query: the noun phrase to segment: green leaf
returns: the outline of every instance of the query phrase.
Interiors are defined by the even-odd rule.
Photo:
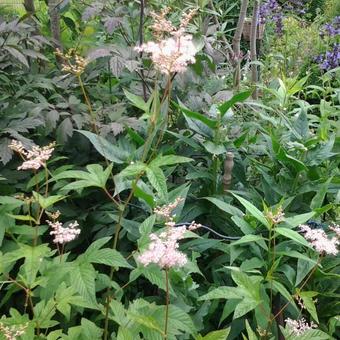
[[[70,170],[64,171],[58,174],[53,177],[54,180],[67,179],[80,179],[67,185],[62,188],[63,191],[80,189],[93,186],[95,187],[99,187],[104,189],[107,181],[111,173],[112,169],[112,164],[104,170],[101,165],[97,164],[91,164],[86,167],[89,172],[77,170]]]
[[[150,103],[149,102],[145,102],[143,98],[135,95],[131,93],[125,89],[123,89],[125,95],[128,100],[136,107],[140,109],[146,113],[148,112],[150,107]]]
[[[66,196],[60,195],[55,195],[47,197],[44,197],[38,193],[33,191],[33,196],[35,199],[43,209],[46,209],[56,203],[66,198]]]
[[[135,280],[141,275],[142,275],[153,284],[155,285],[164,291],[166,291],[165,276],[165,272],[155,265],[150,265],[146,267],[139,267],[131,271],[130,276],[130,280],[131,282]],[[175,292],[173,289],[171,283],[170,286],[170,293],[174,296],[176,296]]]
[[[89,139],[89,140],[98,152],[105,158],[115,163],[120,164],[125,163],[130,156],[130,155],[127,151],[120,148],[112,144],[104,138],[93,133],[88,131],[82,130],[77,130],[78,132],[82,134]]]
[[[95,290],[95,278],[96,274],[94,269],[92,265],[87,263],[76,263],[71,272],[69,277],[72,285],[76,292],[77,292],[89,303],[95,307],[97,307],[97,304]]]
[[[275,230],[275,232],[292,240],[307,247],[312,248],[310,244],[305,240],[305,238],[295,231],[287,228],[281,227],[276,227]]]
[[[294,217],[288,217],[284,219],[285,223],[286,223],[292,228],[294,228],[301,224],[305,223],[307,221],[312,218],[315,214],[315,212],[311,212],[303,214],[292,216]]]
[[[163,156],[161,155],[157,157],[148,165],[151,167],[161,167],[167,165],[175,165],[181,163],[185,163],[193,161],[193,159],[186,157],[174,155],[167,155]]]
[[[86,260],[91,263],[104,264],[112,267],[121,268],[119,267],[125,268],[129,268],[129,269],[133,268],[118,251],[114,249],[104,248],[105,249],[100,249],[88,256],[86,256]]]
[[[226,328],[228,329],[216,330],[218,331],[213,331],[204,336],[205,337],[199,336],[195,339],[197,340],[227,340],[227,338],[230,332],[230,328]]]
[[[243,297],[243,293],[239,288],[235,287],[222,286],[212,290],[206,294],[198,298],[199,301],[205,300],[220,299],[242,299]]]
[[[234,312],[233,319],[235,319],[239,318],[243,316],[257,307],[260,303],[260,302],[248,297],[246,297],[241,301],[240,301],[236,307]]]
[[[251,234],[250,235],[246,235],[244,236],[240,239],[236,241],[231,243],[232,246],[238,245],[255,242],[259,242],[257,243],[266,250],[268,249],[268,248],[264,242],[266,239],[259,235],[255,235]]]
[[[242,92],[235,95],[229,100],[218,106],[218,109],[221,113],[222,118],[228,110],[234,105],[239,102],[243,102],[244,101],[251,95],[252,91],[244,91],[246,92]]]
[[[18,215],[8,214],[6,215],[17,220],[26,221],[31,221],[35,223],[36,225],[37,223],[37,222],[32,216],[26,215]]]
[[[287,301],[288,302],[294,307],[296,311],[299,311],[292,296],[282,283],[279,282],[274,280],[272,280],[270,281],[274,290],[275,291],[279,292]]]
[[[19,207],[23,205],[24,205],[24,203],[23,201],[10,196],[0,196],[0,204],[4,206],[8,207],[9,210],[14,210],[14,209]],[[3,210],[3,207],[2,208]]]
[[[219,199],[212,197],[205,197],[203,198],[209,201],[215,205],[220,209],[225,212],[231,215],[235,215],[241,217],[245,216],[244,215],[242,211],[236,207],[233,206]]]
[[[300,294],[299,294],[303,301],[303,303],[306,309],[310,314],[314,320],[318,323],[319,323],[319,321],[315,305],[313,299],[309,294],[307,294],[311,292],[300,292]]]
[[[175,104],[182,112],[184,115],[195,120],[198,120],[203,123],[207,126],[212,129],[215,129],[217,125],[217,121],[213,119],[211,119],[204,115],[197,112],[192,111],[177,104]]]
[[[146,171],[147,165],[141,162],[137,162],[129,165],[124,169],[121,171],[119,175],[123,177],[135,177],[142,173]]]
[[[87,340],[94,340],[98,339],[98,340],[102,338],[103,330],[100,328],[94,323],[85,318],[82,318],[81,321],[82,339]]]
[[[326,182],[321,185],[312,200],[310,204],[310,207],[312,210],[317,208],[321,208],[323,204],[324,200],[328,190],[329,184],[331,183],[333,176],[326,181]]]
[[[155,202],[153,197],[154,196],[147,193],[138,186],[133,183],[134,195],[134,196],[143,200],[152,208],[156,207],[155,206]]]
[[[248,320],[246,320],[246,327],[248,336],[248,340],[258,340],[258,339],[255,332],[252,329],[249,324]]]
[[[162,199],[166,200],[168,195],[167,190],[166,178],[161,168],[157,167],[152,167],[150,166],[146,168],[146,174],[148,179],[150,183],[154,188]]]
[[[269,223],[263,213],[259,210],[252,204],[248,201],[241,197],[235,194],[233,194],[240,202],[249,212],[249,213],[265,226],[269,229],[270,227]]]
[[[36,279],[37,274],[41,266],[44,257],[51,255],[51,250],[46,244],[42,244],[38,246],[32,247],[31,246],[22,244],[20,247],[20,251],[25,259],[25,261],[21,268],[23,271],[23,275],[29,287],[33,285]]]
[[[227,150],[225,146],[222,144],[217,144],[211,141],[205,141],[203,144],[203,145],[207,152],[212,153],[210,154],[216,155],[225,154]]]
[[[136,335],[128,328],[124,327],[120,326],[122,327],[119,327],[117,336],[117,340],[140,340],[140,339],[139,335],[137,338]]]

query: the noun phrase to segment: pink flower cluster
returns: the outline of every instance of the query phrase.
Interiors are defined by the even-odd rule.
[[[20,141],[13,140],[9,146],[10,149],[19,153],[24,160],[21,166],[16,169],[21,170],[25,170],[32,169],[37,170],[41,167],[46,165],[46,161],[50,158],[53,151],[54,151],[55,143],[52,143],[46,146],[42,147],[37,146],[33,146],[31,150],[27,150],[24,146]]]
[[[169,10],[168,8],[159,15],[152,13],[155,22],[151,27],[155,33],[156,42],[151,41],[136,47],[135,50],[139,52],[145,52],[151,54],[151,59],[160,72],[169,75],[175,73],[181,73],[185,72],[189,64],[195,63],[195,59],[196,49],[192,41],[192,35],[188,34],[185,34],[186,27],[196,11],[194,10],[183,16],[179,29],[177,31],[175,28],[165,17]],[[164,32],[168,33],[172,37],[163,38]]]
[[[304,234],[305,239],[308,240],[314,249],[321,254],[337,255],[338,251],[337,247],[340,243],[339,242],[338,237],[336,237],[328,238],[328,237],[324,230],[320,229],[312,229],[307,225],[300,225],[300,230],[305,233]]]
[[[149,245],[148,249],[141,254],[138,258],[139,262],[145,266],[146,266],[152,263],[157,264],[161,268],[168,269],[174,267],[182,267],[187,263],[187,259],[186,255],[178,250],[179,245],[177,240],[183,239],[186,229],[185,227],[167,227],[167,230],[158,235],[154,234],[150,234],[151,243]]]
[[[304,318],[302,318],[298,320],[293,320],[289,318],[288,317],[285,321],[286,323],[286,327],[293,332],[295,336],[299,336],[303,334],[307,331],[312,329],[317,328],[317,325],[316,324],[312,322],[309,325]]]
[[[57,221],[52,222],[48,220],[46,221],[53,230],[49,234],[54,236],[54,238],[53,242],[55,243],[64,244],[73,241],[80,233],[80,229],[76,227],[80,226],[79,225],[77,221],[73,221],[75,222],[69,224],[68,227],[63,227],[62,223],[58,221]]]
[[[15,340],[26,332],[26,328],[28,327],[28,324],[22,325],[5,326],[3,323],[0,323],[0,332],[2,333],[6,340]]]

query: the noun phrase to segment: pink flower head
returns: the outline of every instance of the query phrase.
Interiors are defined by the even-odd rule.
[[[337,247],[340,243],[337,237],[329,238],[328,237],[324,230],[320,229],[312,229],[307,225],[300,225],[300,230],[304,232],[304,238],[309,241],[312,246],[315,250],[321,254],[337,255],[338,251]]]
[[[136,47],[135,50],[139,52],[144,52],[150,54],[155,67],[162,73],[169,75],[175,73],[182,73],[186,71],[188,65],[195,63],[195,59],[196,49],[192,41],[192,35],[185,33],[185,29],[196,12],[196,9],[190,11],[186,14],[183,15],[179,28],[177,30],[166,17],[170,9],[166,8],[159,14],[151,13],[154,19],[154,23],[151,27],[154,32],[156,42],[151,41]],[[167,32],[168,38],[164,37]]]
[[[178,250],[179,245],[177,240],[183,239],[186,228],[184,227],[167,227],[167,230],[163,232],[159,235],[154,234],[150,234],[151,243],[149,245],[148,249],[138,256],[138,260],[142,265],[146,266],[152,263],[157,264],[160,268],[164,268],[168,269],[174,267],[182,267],[187,263],[187,259],[186,255]]]
[[[58,221],[56,221],[52,222],[48,220],[46,221],[53,230],[50,233],[50,235],[54,235],[54,239],[53,242],[55,243],[64,244],[72,241],[77,238],[80,233],[80,229],[76,227],[80,226],[79,225],[77,221],[73,221],[75,222],[69,224],[68,227],[63,227],[62,223]]]
[[[21,155],[24,160],[21,166],[16,169],[21,170],[30,170],[28,169],[38,170],[41,166],[45,166],[47,160],[51,157],[53,150],[54,152],[55,143],[52,143],[46,146],[42,147],[37,146],[33,146],[31,150],[27,150],[20,141],[13,140],[9,146],[10,149],[17,152]]]
[[[195,59],[196,49],[192,41],[192,36],[188,34],[184,34],[182,35],[176,36],[165,39],[158,42],[153,42],[151,41],[147,43],[135,48],[137,51],[141,52],[142,51],[151,54],[151,59],[155,65],[158,70],[162,73],[167,74],[178,73],[182,73],[186,71],[188,65],[195,63]]]
[[[298,320],[293,320],[289,318],[288,317],[285,321],[286,323],[286,327],[291,331],[292,331],[295,336],[299,336],[303,334],[307,331],[312,329],[317,328],[317,325],[316,324],[312,322],[309,325],[304,318],[302,318]]]

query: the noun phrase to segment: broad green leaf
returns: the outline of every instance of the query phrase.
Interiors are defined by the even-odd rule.
[[[248,297],[245,297],[243,300],[238,303],[236,307],[234,312],[233,319],[235,319],[239,318],[243,316],[257,307],[260,303],[260,302]]]
[[[151,207],[149,208],[153,208],[155,207],[155,203],[153,195],[151,195],[145,192],[142,188],[137,185],[136,186],[133,182],[134,196],[143,200]]]
[[[310,258],[305,255],[293,250],[292,250],[285,252],[286,251],[281,251],[277,252],[277,255],[280,256],[286,256],[295,258],[302,259],[306,261],[308,261],[314,264],[315,266],[317,263],[317,261]]]
[[[218,106],[218,109],[221,113],[222,118],[228,110],[234,105],[239,102],[243,102],[244,101],[251,95],[252,91],[244,91],[246,92],[241,92],[235,95],[229,100]]]
[[[87,263],[76,263],[69,276],[72,285],[76,292],[78,292],[85,300],[87,302],[96,307],[97,305],[95,290],[95,278],[96,274],[94,269],[92,265]]]
[[[138,340],[140,339],[139,334],[136,338],[136,334],[133,333],[129,328],[123,327],[119,327],[117,336],[117,340]]]
[[[85,318],[82,318],[81,321],[82,336],[81,338],[85,340],[94,340],[98,339],[98,340],[102,338],[103,330],[96,325],[96,324],[89,320]]]
[[[135,95],[125,89],[123,89],[125,95],[128,100],[136,107],[147,113],[148,112],[150,107],[150,103],[149,102],[145,102],[143,98]]]
[[[203,144],[203,145],[207,152],[208,152],[214,155],[218,155],[225,154],[227,150],[225,146],[222,144],[217,144],[210,141],[205,141]]]
[[[217,125],[217,121],[213,119],[209,118],[205,115],[187,109],[183,107],[179,107],[183,114],[186,116],[195,120],[197,120],[203,123],[207,126],[212,129],[215,129]]]
[[[20,252],[22,252],[23,257],[25,257],[25,261],[21,268],[23,271],[23,275],[26,282],[29,287],[33,285],[36,279],[37,274],[42,264],[43,258],[51,255],[51,250],[46,244],[42,244],[34,247],[27,245],[22,244]]]
[[[235,194],[233,194],[240,202],[249,212],[249,213],[265,226],[269,229],[270,227],[269,223],[263,213],[259,210],[252,204],[248,201],[241,197]]]
[[[121,171],[119,175],[123,177],[135,177],[140,174],[146,171],[147,165],[141,162],[137,162],[129,165],[124,169]]]
[[[205,300],[220,299],[242,299],[243,297],[243,293],[238,287],[234,287],[222,286],[212,290],[206,294],[198,298],[199,301]]]
[[[104,188],[112,170],[112,164],[104,170],[101,165],[97,164],[91,164],[86,167],[89,172],[77,170],[69,170],[62,172],[58,174],[53,177],[54,180],[67,179],[78,179],[78,181],[73,182],[63,187],[62,190],[66,191],[69,190],[75,190],[93,186],[96,187]]]
[[[164,334],[163,329],[160,328],[160,326],[156,320],[151,316],[146,315],[138,314],[128,311],[127,314],[128,317],[133,321],[150,329],[155,330],[161,334],[163,335]]]
[[[181,156],[173,155],[168,155],[162,156],[162,155],[157,157],[148,165],[151,167],[161,167],[167,165],[176,165],[180,163],[185,163],[193,161],[191,158]]]
[[[37,223],[37,222],[32,216],[26,215],[18,215],[8,214],[6,215],[17,220],[24,221],[31,221],[35,223],[36,225]]]
[[[274,290],[275,291],[279,292],[295,309],[297,311],[299,311],[292,296],[288,291],[283,284],[277,281],[273,280],[271,280],[271,283]]]
[[[317,296],[315,295],[317,294],[311,294],[312,296],[310,296],[309,295],[310,292],[300,292],[299,294],[303,301],[303,303],[306,309],[310,314],[314,320],[318,323],[319,323],[318,315],[316,309],[315,304],[312,297],[313,296]],[[313,293],[315,293],[314,291]]]
[[[292,216],[294,217],[286,217],[284,221],[292,228],[294,228],[301,224],[305,223],[307,221],[315,215],[315,212],[310,212],[308,213],[303,214]]]
[[[235,246],[236,245],[244,244],[248,243],[262,241],[266,240],[266,239],[259,235],[255,235],[251,234],[250,235],[246,235],[241,238],[240,239],[236,241],[231,243],[231,245]],[[263,249],[268,249],[266,245],[267,244],[264,244],[265,248]],[[260,245],[261,246],[263,246],[263,242],[261,242]]]
[[[256,334],[250,326],[248,320],[246,320],[246,327],[248,336],[248,340],[258,340],[258,336],[257,338]]]
[[[281,227],[276,227],[275,230],[275,232],[292,240],[307,247],[312,248],[310,244],[305,240],[305,238],[295,231],[287,228]]]
[[[310,271],[315,265],[313,262],[304,260],[300,258],[299,257],[297,265],[296,274],[295,286],[298,286],[301,281],[305,278]]]
[[[117,267],[117,268],[121,267],[130,269],[133,268],[118,251],[114,249],[104,248],[105,249],[100,249],[93,253],[85,257],[87,261],[92,263],[103,264],[113,267]]]
[[[106,139],[91,132],[83,130],[77,130],[78,132],[82,134],[89,139],[89,140],[95,148],[102,156],[110,161],[115,162],[113,163],[121,164],[125,162],[129,159],[130,155],[127,151],[120,148],[114,145],[108,141]]]
[[[236,207],[232,206],[232,205],[225,202],[219,199],[212,197],[205,197],[203,198],[209,201],[215,205],[220,209],[225,212],[231,215],[240,216],[238,217],[243,217],[244,215],[242,211]]]
[[[7,208],[7,205],[9,209],[12,210],[21,206],[24,205],[24,201],[20,200],[10,196],[0,196],[0,205],[6,206]]]
[[[155,265],[150,265],[146,267],[139,267],[135,269],[130,272],[130,280],[131,282],[135,280],[141,275],[142,275],[152,283],[161,289],[165,291],[166,291],[165,276],[165,272]],[[171,282],[170,285],[170,293],[174,296],[176,296],[175,292],[172,287]]]
[[[167,190],[166,178],[161,168],[157,167],[152,167],[150,166],[146,168],[146,174],[148,179],[150,183],[154,188],[162,199],[166,200],[168,195]]]
[[[198,340],[227,340],[227,338],[230,332],[230,328],[226,328],[228,329],[225,329],[214,331],[211,332],[202,337],[203,336],[199,336],[195,339]]]
[[[324,200],[328,190],[329,184],[331,183],[333,176],[326,181],[326,182],[321,185],[312,200],[310,204],[310,208],[312,209],[321,208],[323,204]]]
[[[33,196],[38,202],[40,206],[44,209],[46,209],[56,203],[66,198],[66,196],[60,195],[55,195],[47,197],[45,197],[36,192],[33,191]]]

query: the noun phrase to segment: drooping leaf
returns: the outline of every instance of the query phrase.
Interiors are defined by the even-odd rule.
[[[83,130],[77,130],[78,132],[82,134],[89,139],[89,140],[98,152],[105,158],[115,163],[120,164],[125,163],[130,156],[128,152],[114,145],[108,141],[106,139],[91,132]]]

